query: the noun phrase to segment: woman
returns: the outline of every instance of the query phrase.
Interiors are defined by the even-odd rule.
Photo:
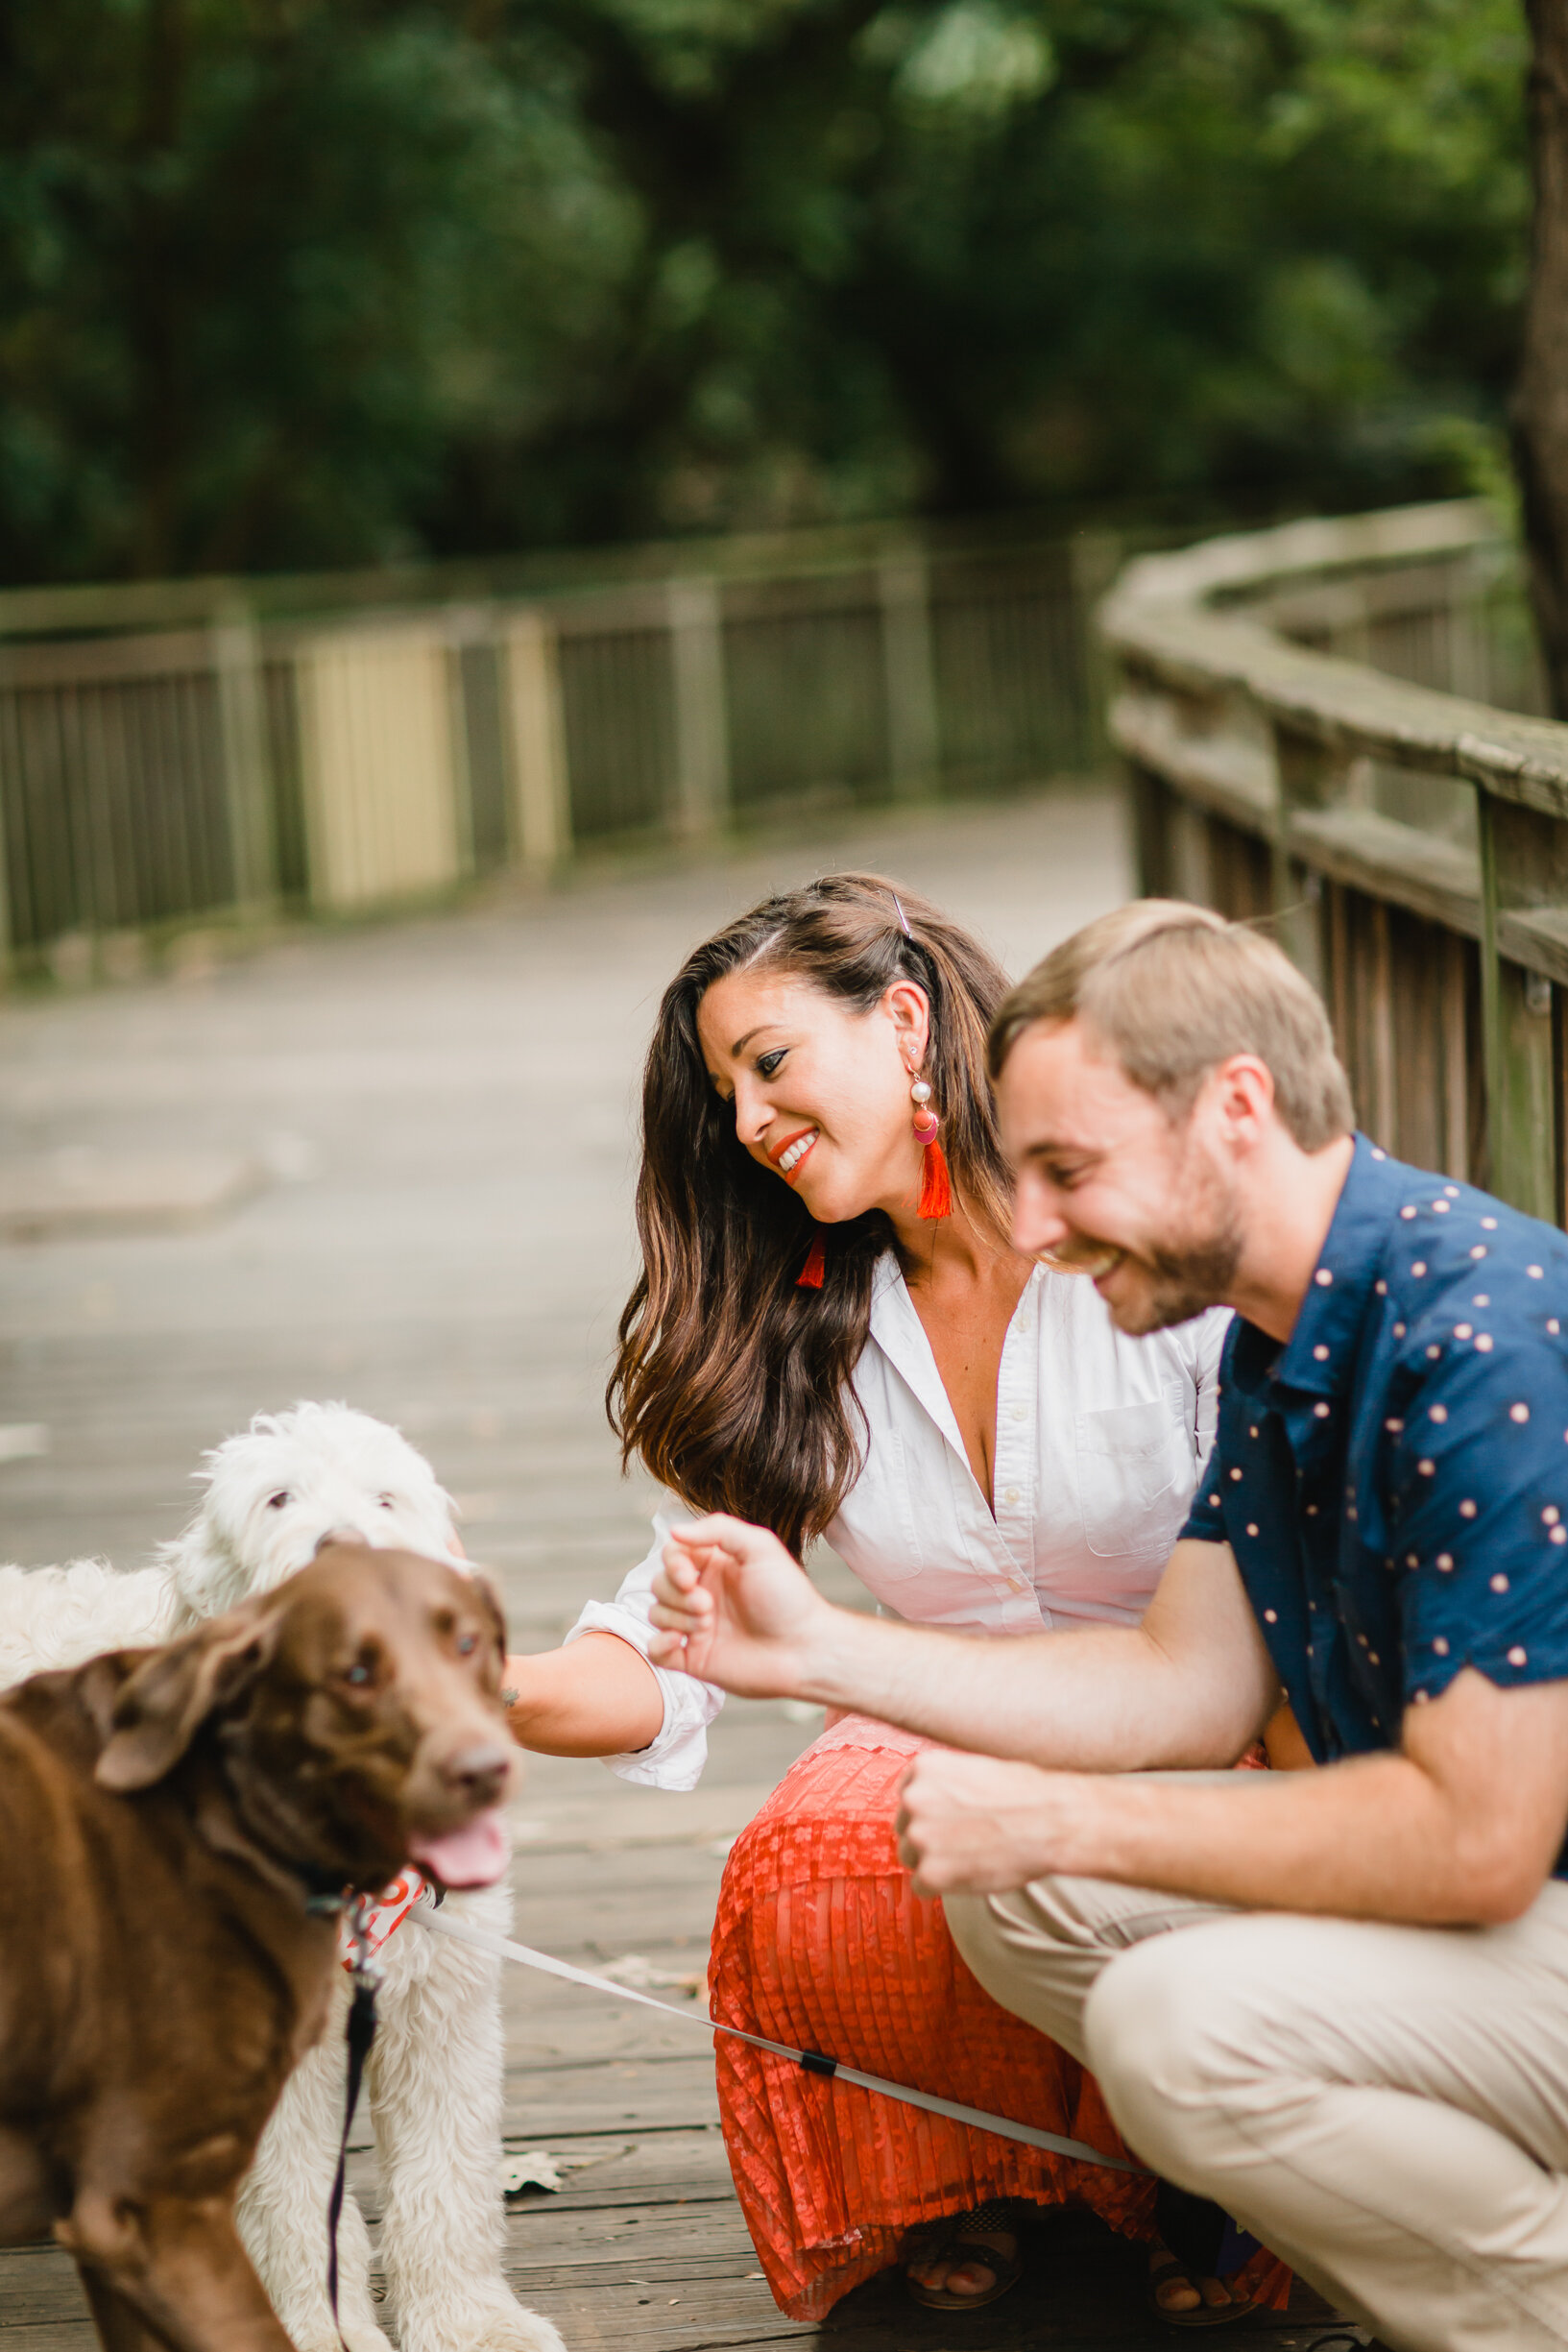
[[[797,1553],[825,1537],[883,1608],[922,1622],[997,1636],[1094,1621],[1135,1621],[1145,1609],[1185,1514],[1214,1425],[1218,1314],[1144,1341],[1116,1331],[1090,1282],[1016,1257],[984,1060],[988,1020],[1007,982],[996,963],[932,906],[872,875],[834,876],[766,902],[695,950],[665,994],[646,1063],[638,1220],[644,1266],[620,1324],[620,1349],[609,1394],[627,1458],[639,1456],[671,1497],[651,1550],[612,1604],[590,1604],[567,1648],[510,1663],[523,1744],[556,1753],[605,1754],[623,1778],[688,1787],[701,1769],[720,1693],[647,1660],[649,1587],[670,1518],[718,1508],[772,1527]],[[795,1766],[732,1851],[720,1895],[711,1972],[716,2015],[854,2064],[1122,2152],[1096,2088],[1079,2067],[991,2002],[956,1958],[935,1904],[916,1902],[892,1846],[895,1788],[919,1741],[875,1722],[836,1722]],[[1089,2204],[1116,2228],[1146,2237],[1154,2190],[1128,2174],[1071,2162],[829,2085],[739,2045],[721,2044],[717,2062],[726,2141],[746,2219],[782,2308],[798,2319],[820,2316],[848,2288],[897,2260],[913,2225],[947,2222],[915,2255],[911,2287],[943,2309],[990,2300],[1017,2276],[1016,2213],[997,2201]],[[1163,2316],[1212,2325],[1254,2305],[1266,2257],[1228,2289],[1213,2274],[1194,2283],[1158,2245],[1153,2293]],[[1188,2267],[1212,2274],[1220,2230]]]

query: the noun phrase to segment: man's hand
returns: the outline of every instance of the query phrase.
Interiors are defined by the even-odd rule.
[[[982,1893],[1009,1891],[1066,1864],[1077,1785],[1074,1776],[1043,1771],[1031,1765],[943,1751],[921,1756],[903,1777],[896,1827],[900,1854],[918,1895],[929,1898],[957,1891]]]
[[[655,1662],[716,1683],[734,1694],[758,1697],[811,1695],[803,1688],[814,1637],[834,1613],[815,1591],[802,1569],[773,1534],[724,1515],[712,1515],[671,1531],[654,1585],[653,1623],[660,1628],[649,1648]]]

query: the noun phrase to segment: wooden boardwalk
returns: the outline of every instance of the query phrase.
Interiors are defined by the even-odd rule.
[[[870,863],[926,888],[983,931],[1015,969],[1129,887],[1120,812],[1072,795],[1001,810],[929,814],[818,844],[614,881],[465,917],[298,940],[227,969],[191,955],[184,979],[85,997],[0,1004],[0,1166],[219,1152],[254,1158],[269,1179],[250,1201],[205,1230],[88,1234],[0,1247],[0,1556],[36,1564],[97,1551],[130,1566],[182,1520],[197,1454],[263,1407],[336,1395],[400,1422],[463,1503],[470,1547],[502,1574],[516,1644],[543,1649],[645,1548],[645,1492],[621,1477],[598,1398],[628,1271],[634,1078],[659,988],[688,943],[764,889],[833,863]],[[524,2300],[555,2317],[572,2352],[680,2352],[815,2339],[774,2308],[729,2189],[705,2036],[517,1969],[507,1981],[509,2146],[553,2153],[567,2185],[520,2198],[509,2219],[509,2268]],[[636,1953],[663,1975],[700,1976],[726,1845],[816,1729],[795,1709],[736,1704],[720,1718],[703,1787],[688,1797],[628,1789],[594,1764],[536,1759],[515,1812],[519,1935],[590,1968]],[[919,2313],[891,2281],[874,2281],[836,2311],[823,2332],[850,2352],[1011,2352],[1014,2346],[1151,2348],[1172,2338],[1142,2314],[1136,2258],[1070,2215],[1041,2227],[1025,2286],[988,2314]],[[85,2352],[91,2339],[71,2267],[57,2252],[0,2252],[0,2352]],[[1307,2312],[1228,2332],[1234,2352],[1307,2344]],[[374,2162],[354,2159],[369,2211],[375,2211]],[[822,1571],[847,1599],[859,1590],[828,1560]]]

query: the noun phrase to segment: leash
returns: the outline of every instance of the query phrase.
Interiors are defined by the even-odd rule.
[[[785,2059],[805,2071],[1077,2162],[1146,2177],[1146,2169],[1127,2159],[1111,2156],[1079,2140],[1058,2135],[856,2070],[813,2049],[798,2049],[721,2022],[704,2013],[684,2009],[508,1939],[445,1915],[425,1891],[406,1912],[406,1917],[432,1934],[446,1936],[476,1950],[615,1999],[652,2008],[667,2018],[702,2031],[727,2035],[756,2049]],[[342,2170],[340,2166],[337,2194],[341,2203]]]
[[[376,2025],[376,1997],[383,1971],[374,1957],[372,1920],[377,1904],[374,1898],[359,1897],[349,1905],[344,1920],[351,1946],[348,1964],[352,1989],[347,2025],[347,2075],[343,2127],[327,2212],[327,2287],[333,2324],[344,2352],[349,2352],[339,2317],[339,2266],[338,2234],[346,2192],[346,2177],[350,2129]]]

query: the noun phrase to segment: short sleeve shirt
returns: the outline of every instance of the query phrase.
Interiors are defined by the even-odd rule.
[[[1403,1165],[1361,1137],[1295,1329],[1284,1346],[1239,1318],[1226,1340],[1216,1446],[1183,1536],[1231,1543],[1252,1606],[1303,1734],[1318,1761],[1397,1746],[1404,1709],[1436,1698],[1467,1664],[1503,1687],[1568,1678],[1568,1237],[1473,1188]]]

